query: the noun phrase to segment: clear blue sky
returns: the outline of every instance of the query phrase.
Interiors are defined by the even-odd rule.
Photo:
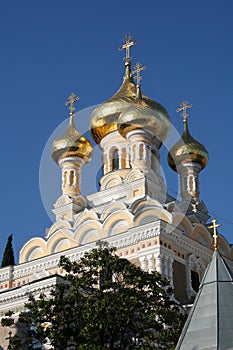
[[[101,103],[112,95],[121,84],[124,68],[122,59],[123,55],[118,49],[126,32],[132,32],[139,43],[133,50],[134,63],[139,60],[148,67],[143,74],[142,88],[145,94],[158,101],[166,107],[176,128],[181,132],[183,120],[175,114],[176,109],[185,98],[195,106],[190,113],[190,128],[194,137],[205,145],[209,152],[210,158],[208,166],[200,175],[201,187],[201,195],[211,214],[217,216],[224,226],[219,230],[233,243],[232,177],[233,171],[232,153],[233,145],[232,131],[233,127],[233,23],[232,18],[233,4],[231,0],[218,0],[137,1],[129,2],[121,0],[113,2],[109,1],[45,0],[36,1],[24,0],[13,0],[0,2],[0,97],[1,135],[0,139],[1,159],[0,186],[1,190],[0,251],[0,259],[8,236],[12,232],[16,259],[21,246],[30,238],[37,235],[43,236],[45,230],[51,223],[41,199],[39,183],[39,173],[41,157],[47,142],[54,131],[68,116],[64,103],[71,92],[76,92],[80,98],[79,110]],[[166,148],[162,153],[162,165],[171,194],[177,191],[177,176],[166,164]],[[59,196],[60,187],[59,169],[51,162],[47,167],[53,169],[57,182],[48,174],[48,197],[53,185]],[[95,190],[95,172],[89,164],[89,175],[84,178],[84,192]],[[88,126],[88,116],[81,122]],[[43,191],[46,192],[46,186],[42,183]],[[75,122],[79,128],[79,119]]]

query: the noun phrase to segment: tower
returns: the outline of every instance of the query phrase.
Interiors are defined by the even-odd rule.
[[[132,192],[131,197],[142,197],[148,195],[152,198],[164,202],[166,196],[165,191],[165,187],[160,170],[160,162],[159,149],[169,133],[170,127],[170,118],[168,113],[162,105],[148,97],[141,92],[140,80],[141,80],[140,72],[146,69],[139,63],[137,63],[133,72],[131,70],[131,65],[130,48],[137,43],[130,34],[125,36],[125,44],[120,49],[126,49],[125,66],[126,68],[123,83],[117,92],[108,100],[96,108],[91,115],[90,129],[94,140],[99,144],[102,152],[103,171],[103,175],[100,180],[101,190],[105,190],[123,183],[129,183],[138,178],[143,179],[144,183]],[[136,72],[137,85],[133,82],[133,76]]]
[[[55,204],[54,212],[57,218],[61,218],[71,220],[74,213],[77,213],[85,207],[85,199],[80,195],[81,181],[81,177],[82,167],[92,159],[92,147],[90,142],[83,136],[79,132],[76,128],[74,122],[74,112],[75,110],[74,103],[80,99],[73,93],[69,96],[69,100],[65,103],[69,106],[70,114],[70,118],[67,130],[58,138],[53,143],[51,151],[53,160],[59,165],[62,171],[62,195]]]
[[[178,112],[182,111],[183,121],[183,132],[181,137],[175,145],[171,149],[168,155],[168,161],[169,165],[172,169],[178,173],[179,177],[180,189],[180,193],[182,201],[186,202],[191,203],[197,211],[198,206],[204,208],[204,204],[202,204],[199,197],[200,193],[199,172],[206,167],[209,158],[208,153],[205,147],[199,142],[192,137],[189,131],[188,124],[188,116],[187,109],[193,107],[185,100],[181,105],[181,107],[177,109],[177,113]]]

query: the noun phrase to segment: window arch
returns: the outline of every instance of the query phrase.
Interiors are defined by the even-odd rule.
[[[119,168],[119,153],[118,149],[114,149],[112,153],[112,171],[114,170],[118,170]]]
[[[74,170],[71,170],[70,173],[70,185],[74,185]]]

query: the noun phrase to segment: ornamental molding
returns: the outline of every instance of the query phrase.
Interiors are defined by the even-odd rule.
[[[9,309],[17,306],[17,307],[21,306],[17,303],[19,302],[24,303],[28,298],[31,293],[35,295],[42,293],[49,293],[51,290],[51,288],[62,282],[63,278],[60,276],[52,276],[39,280],[23,285],[20,287],[13,288],[6,291],[0,293],[1,298],[0,299],[0,311],[6,311],[7,306]]]
[[[129,183],[122,183],[121,185],[117,186],[98,192],[98,194],[93,194],[86,196],[86,199],[89,206],[93,207],[106,204],[114,199],[117,200],[122,200],[126,203],[131,203],[136,198],[132,197],[128,198],[129,189],[131,191],[132,191],[136,189],[141,185],[145,185],[146,183],[145,177],[144,177]]]
[[[76,157],[69,157],[61,158],[58,162],[59,166],[62,167],[64,163],[70,162],[69,163],[77,164],[82,167],[85,163],[85,161],[80,157],[74,156]]]
[[[118,250],[131,247],[140,243],[157,237],[164,238],[171,243],[172,249],[170,249],[158,244],[157,246],[153,245],[143,248],[133,253],[128,252],[127,259],[138,258],[143,255],[156,254],[156,252],[161,252],[161,253],[179,261],[181,258],[176,255],[173,250],[174,249],[183,251],[187,254],[192,254],[206,262],[210,261],[212,254],[212,250],[209,248],[195,241],[189,237],[183,234],[181,230],[159,219],[159,220],[137,227],[131,228],[124,232],[113,236],[104,238],[111,246],[115,246]],[[90,250],[96,247],[96,242],[94,242],[71,248],[65,251],[59,252],[34,260],[14,266],[12,270],[13,275],[11,280],[19,280],[23,278],[28,278],[31,276],[53,270],[53,273],[59,270],[58,265],[60,256],[65,255],[73,261],[80,259],[86,251]],[[10,273],[10,268],[5,268],[0,270],[0,281],[2,282],[9,281]],[[228,259],[227,259],[232,267],[233,262]],[[12,290],[7,290],[4,292],[8,293]],[[3,297],[4,290],[1,293]]]

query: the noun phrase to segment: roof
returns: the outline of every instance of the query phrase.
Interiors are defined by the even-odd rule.
[[[233,274],[220,253],[216,250],[214,251],[212,259],[207,268],[194,303],[184,327],[175,350],[233,350]]]

